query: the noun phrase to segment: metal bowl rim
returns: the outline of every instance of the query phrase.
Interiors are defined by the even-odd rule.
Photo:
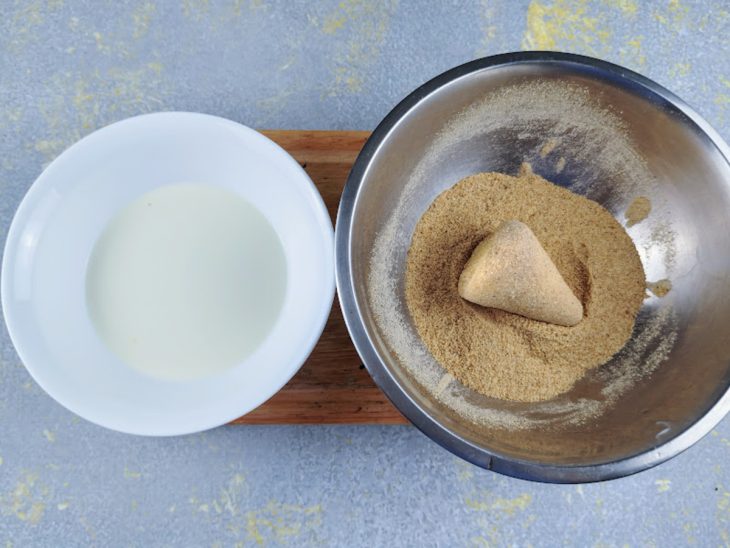
[[[480,71],[517,64],[547,63],[577,65],[584,69],[593,69],[622,85],[662,99],[683,114],[708,137],[729,165],[730,149],[719,134],[693,109],[679,97],[655,82],[635,72],[615,64],[582,55],[544,51],[531,51],[500,54],[471,61],[444,72],[414,90],[391,110],[373,132],[360,153],[349,175],[340,201],[335,228],[335,253],[336,283],[344,320],[357,351],[374,381],[399,411],[427,436],[452,453],[480,467],[517,478],[535,481],[557,483],[596,482],[627,476],[657,465],[681,453],[710,432],[730,411],[730,386],[717,400],[704,415],[678,435],[664,443],[648,450],[620,460],[588,465],[556,465],[516,459],[487,450],[472,443],[445,427],[418,405],[398,382],[378,354],[368,335],[356,300],[351,271],[352,217],[362,182],[370,166],[371,161],[390,133],[404,117],[424,99],[454,81]]]

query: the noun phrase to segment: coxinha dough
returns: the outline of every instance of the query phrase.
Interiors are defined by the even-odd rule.
[[[576,326],[583,318],[583,307],[564,280],[557,268],[532,231],[526,224],[516,220],[509,220],[501,224],[496,230],[477,245],[461,273],[458,284],[459,295],[470,302],[487,307],[495,308],[536,320],[564,326]]]

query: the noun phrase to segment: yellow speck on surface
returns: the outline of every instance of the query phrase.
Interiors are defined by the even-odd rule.
[[[657,492],[660,493],[667,492],[671,490],[671,480],[667,479],[658,479],[654,482],[657,488]]]
[[[622,62],[630,65],[633,64],[638,66],[642,66],[646,64],[646,57],[643,52],[642,45],[644,37],[642,36],[636,36],[626,42],[626,48],[620,48],[619,51]]]
[[[338,67],[335,71],[335,85],[339,88],[347,89],[349,92],[353,93],[361,91],[363,86],[363,81],[361,76],[353,73],[345,67]]]
[[[97,69],[83,75],[67,72],[58,73],[47,82],[49,97],[40,101],[37,107],[45,122],[45,127],[39,131],[41,139],[29,146],[41,154],[47,164],[62,151],[83,136],[109,121],[108,117],[122,118],[135,114],[163,109],[163,102],[159,99],[162,65],[153,61],[135,69],[114,67],[104,70]],[[70,420],[77,421],[75,416]]]
[[[474,477],[474,466],[467,462],[460,459],[456,460],[457,470],[457,478],[459,482],[467,482]]]
[[[599,56],[608,52],[611,33],[604,21],[605,15],[601,13],[595,14],[589,13],[589,3],[585,0],[558,0],[548,3],[543,3],[533,0],[528,7],[526,17],[526,28],[522,42],[522,49],[553,50],[569,50]]]
[[[17,482],[15,488],[8,493],[0,497],[0,510],[3,515],[13,515],[18,519],[33,525],[39,524],[44,514],[46,506],[45,500],[49,495],[49,489],[39,481],[38,475],[34,473],[25,473],[21,479]]]
[[[601,57],[618,57],[618,61],[630,67],[638,68],[646,65],[646,57],[642,50],[642,36],[630,38],[623,34],[624,30],[613,25],[614,20],[621,18],[635,19],[641,5],[634,0],[604,0],[600,2],[593,2],[586,0],[559,0],[545,1],[533,0],[528,6],[526,13],[526,24],[521,45],[522,49],[550,50],[567,51]],[[618,40],[612,40],[615,30],[622,39],[618,46],[614,45]]]
[[[142,474],[139,472],[130,470],[125,465],[124,472],[124,477],[127,479],[138,479],[142,477]]]
[[[730,531],[728,531],[728,527],[730,527],[730,491],[725,490],[724,486],[720,486],[721,492],[720,497],[717,502],[716,511],[716,521],[724,542],[728,545],[730,545]]]
[[[151,63],[147,63],[147,67],[154,72],[159,75],[162,71],[164,67],[163,67],[162,63],[158,62],[149,62]]]
[[[246,531],[249,539],[262,546],[269,539],[277,543],[283,543],[299,536],[303,533],[313,530],[321,525],[322,509],[320,505],[306,506],[286,504],[271,501],[264,508],[246,512]]]
[[[224,519],[228,520],[227,530],[238,538],[244,535],[248,535],[248,519],[240,507],[249,501],[249,487],[246,481],[244,474],[239,472],[232,476],[221,490],[218,498],[210,500],[201,500],[194,494],[187,499],[191,506],[191,511],[209,516],[209,519],[219,520]],[[177,507],[173,505],[168,509],[168,513],[174,513]]]
[[[340,14],[332,14],[326,18],[322,27],[322,31],[327,34],[333,34],[344,26],[346,19],[344,15]]]
[[[28,43],[40,41],[43,37],[42,33],[37,31],[45,22],[46,16],[64,5],[62,0],[27,0],[20,2],[4,3],[2,17],[8,23],[6,32],[3,36],[3,44],[8,46],[9,50],[18,51],[23,49]]]
[[[266,7],[266,3],[262,0],[233,0],[232,7],[232,13],[235,17],[239,17],[243,13],[243,8],[247,6],[249,10],[254,12]]]
[[[364,0],[342,0],[335,9],[325,17],[320,29],[323,33],[331,35],[340,34],[347,37],[345,41],[337,43],[332,62],[333,80],[329,85],[325,93],[331,96],[335,96],[340,93],[356,93],[362,91],[364,84],[364,75],[369,67],[376,62],[390,26],[390,19],[397,5],[397,0],[386,0],[378,2],[371,2]]]
[[[692,65],[688,62],[684,63],[680,62],[676,62],[673,66],[669,71],[670,76],[675,77],[684,77],[688,75]]]
[[[221,507],[221,512],[224,510],[232,516],[239,516],[239,500],[245,497],[248,492],[248,486],[245,481],[245,477],[242,473],[237,473],[229,480],[227,486],[221,490],[221,494],[217,500],[212,502],[217,511]]]
[[[607,4],[618,9],[625,14],[633,16],[638,12],[638,3],[634,0],[604,0]]]
[[[668,8],[670,12],[675,13],[681,13],[686,14],[689,9],[681,4],[680,0],[669,0],[668,4]]]
[[[482,37],[478,46],[475,51],[475,57],[482,57],[488,55],[494,51],[493,39],[497,36],[498,29],[497,22],[501,14],[497,14],[497,8],[492,0],[481,0],[479,11],[481,21],[480,25],[482,29]]]
[[[256,103],[257,108],[264,110],[270,113],[279,111],[287,105],[289,99],[294,93],[294,89],[283,89],[278,92],[266,98],[257,100]]]
[[[259,532],[258,524],[255,517],[249,516],[247,519],[247,530],[249,538],[251,539],[259,545],[264,545],[264,539],[263,535]]]
[[[209,0],[182,0],[182,9],[184,16],[196,20],[200,20],[209,14],[210,4]]]
[[[499,510],[511,516],[517,511],[525,510],[532,500],[531,494],[526,493],[512,499],[504,498],[499,498],[494,501],[492,508]]]
[[[681,3],[679,0],[669,0],[664,11],[656,11],[653,13],[654,19],[675,33],[681,33],[688,25],[687,17],[689,14],[689,8]]]
[[[514,515],[517,511],[524,511],[532,501],[532,497],[528,492],[513,498],[507,498],[497,497],[490,500],[481,501],[473,498],[466,498],[465,503],[468,508],[479,511],[490,511],[499,510],[510,516]]]
[[[66,501],[65,501],[58,504],[57,503],[57,508],[59,511],[63,511],[67,509],[69,507],[70,503]]]
[[[522,44],[523,49],[553,50],[557,48],[558,23],[551,22],[552,16],[552,12],[547,8],[538,2],[532,1],[528,7],[527,14],[527,29]]]
[[[132,37],[137,40],[147,34],[152,18],[156,12],[156,6],[153,4],[148,2],[137,7],[133,10],[131,15],[133,23],[133,28]]]
[[[0,112],[0,127],[4,127],[10,124],[18,122],[23,116],[24,112],[22,108],[16,108],[14,109],[10,108]]]
[[[49,443],[53,443],[56,441],[56,437],[55,433],[47,429],[43,429],[43,434],[46,439]]]
[[[532,494],[524,493],[515,497],[507,498],[501,497],[489,491],[464,499],[466,507],[477,512],[476,517],[476,524],[481,528],[480,535],[471,538],[471,545],[482,546],[503,546],[511,544],[501,535],[501,526],[507,524],[514,528],[519,524],[525,529],[529,528],[537,519],[535,515],[526,512],[532,501]]]
[[[97,32],[94,32],[93,35],[96,45],[98,51],[105,53],[111,53],[111,47],[107,44],[105,42],[101,33]]]
[[[730,105],[730,95],[723,93],[719,93],[713,98],[713,103],[717,106],[719,111],[718,116],[718,123],[721,125],[725,123],[726,114],[727,110]]]
[[[0,466],[2,465],[4,461],[3,460],[2,456],[0,456]]]
[[[716,95],[714,99],[714,103],[717,105],[725,105],[730,104],[730,96],[729,96],[725,94],[721,93]]]
[[[65,141],[58,139],[54,139],[52,140],[40,140],[35,143],[34,148],[37,152],[41,153],[46,159],[49,162],[64,150],[70,143],[66,143]],[[27,389],[32,389],[32,384],[28,383]]]

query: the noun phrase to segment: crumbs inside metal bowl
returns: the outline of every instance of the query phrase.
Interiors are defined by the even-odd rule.
[[[657,182],[633,144],[619,116],[591,100],[589,90],[578,85],[539,81],[507,87],[487,96],[452,119],[438,134],[407,182],[397,206],[375,240],[370,263],[369,290],[375,316],[388,343],[403,365],[425,390],[466,419],[475,423],[514,429],[561,427],[582,423],[601,414],[637,381],[654,371],[668,356],[677,336],[677,319],[670,299],[654,300],[653,306],[643,312],[626,347],[591,377],[601,385],[595,396],[574,398],[567,394],[548,402],[494,407],[486,404],[488,399],[461,385],[434,360],[413,328],[404,307],[393,307],[392,303],[401,300],[401,270],[393,267],[407,252],[411,235],[401,221],[415,202],[435,164],[457,155],[465,142],[515,143],[515,150],[537,173],[578,193],[601,203],[621,219],[625,218],[625,208],[638,197],[653,196],[651,212],[637,245],[645,264],[650,263],[653,278],[670,279],[676,265],[676,233],[666,202],[657,191]],[[502,168],[514,172],[514,165]]]

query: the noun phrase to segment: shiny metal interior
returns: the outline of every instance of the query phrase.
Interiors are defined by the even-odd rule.
[[[730,408],[730,173],[728,148],[716,133],[681,100],[649,80],[614,65],[579,56],[540,52],[503,55],[476,61],[447,72],[416,90],[390,113],[374,133],[354,167],[344,193],[338,218],[336,242],[338,289],[348,327],[367,368],[381,388],[410,420],[444,447],[481,466],[514,476],[543,481],[593,481],[630,474],[658,463],[682,451],[712,429]],[[667,210],[676,232],[674,265],[668,270],[659,253],[650,253],[649,230],[632,233],[643,259],[648,278],[668,276],[674,286],[668,298],[676,315],[677,338],[668,359],[597,418],[584,424],[515,430],[471,424],[440,403],[417,383],[393,354],[374,317],[367,290],[369,262],[375,238],[400,199],[406,181],[426,153],[435,134],[464,110],[495,89],[530,80],[551,80],[576,83],[622,118],[636,149],[657,182],[648,196]],[[508,126],[469,138],[447,153],[423,177],[423,187],[398,221],[409,234],[434,197],[466,175],[486,171],[513,173],[541,139],[542,135],[516,135],[516,129]],[[606,181],[590,195],[618,216],[628,207],[627,198],[612,191],[614,174],[597,174]],[[594,168],[589,164],[575,165],[558,174],[553,166],[536,162],[535,171],[556,183],[570,187],[573,178]],[[600,374],[578,384],[568,398],[586,397],[600,389]],[[649,298],[639,314],[639,328],[666,302]],[[486,406],[528,406],[472,397]],[[395,273],[403,277],[404,256]],[[403,298],[392,306],[404,306]]]

